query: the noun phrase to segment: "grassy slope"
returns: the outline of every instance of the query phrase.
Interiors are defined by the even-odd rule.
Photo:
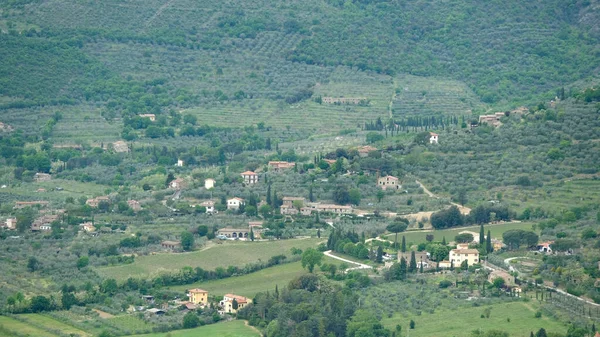
[[[272,267],[253,273],[237,277],[233,277],[224,279],[172,287],[173,290],[184,290],[198,287],[209,291],[210,295],[221,296],[227,293],[233,293],[249,297],[253,297],[257,292],[273,291],[277,285],[280,288],[287,285],[293,279],[308,272],[302,267],[300,262],[295,262]],[[340,261],[338,260],[326,257],[323,261],[323,263],[339,265]]]
[[[0,325],[9,330],[22,334],[39,337],[56,337],[57,335],[40,329],[25,323],[16,320],[8,317],[0,316]]]
[[[252,262],[262,261],[266,262],[270,257],[281,254],[289,255],[292,247],[303,249],[316,246],[323,239],[302,239],[298,240],[289,240],[262,242],[237,242],[227,241],[220,245],[215,246],[208,249],[189,253],[173,254],[161,254],[137,257],[134,264],[96,269],[104,277],[109,277],[121,280],[131,277],[136,277],[156,275],[162,272],[175,271],[187,266],[193,267],[200,267],[209,270],[213,270],[218,267],[236,266],[240,267]]]
[[[382,323],[387,327],[393,329],[399,323],[405,333],[411,319],[415,321],[415,329],[410,331],[410,337],[432,337],[436,336],[463,337],[471,336],[471,331],[478,329],[485,331],[494,329],[506,331],[512,336],[529,336],[529,331],[536,331],[543,327],[547,332],[566,333],[566,327],[556,320],[548,317],[536,318],[534,316],[539,306],[533,302],[513,302],[492,305],[490,318],[479,318],[484,311],[485,307],[462,308],[458,310],[449,310],[437,311],[433,314],[424,313],[420,316],[395,314],[390,318],[383,318]]]
[[[47,330],[54,331],[60,331],[67,334],[76,334],[82,336],[91,336],[91,334],[59,321],[47,316],[39,314],[24,314],[19,316],[24,319],[28,322],[30,326],[35,326],[42,327]]]
[[[178,337],[215,336],[224,337],[252,337],[259,336],[259,334],[251,328],[245,325],[243,321],[235,320],[235,321],[213,324],[193,329],[172,331],[168,333],[157,333],[142,335],[136,335],[136,337],[163,337],[167,336]]]

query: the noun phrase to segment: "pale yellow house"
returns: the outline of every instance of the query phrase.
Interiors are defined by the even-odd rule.
[[[193,289],[190,289],[188,293],[189,301],[194,304],[198,305],[203,305],[203,306],[208,304],[208,292],[205,290],[197,288]]]
[[[225,294],[223,300],[219,303],[225,313],[237,313],[237,311],[245,307],[249,304],[252,303],[252,300],[248,298],[242,296],[231,294]],[[233,309],[233,304],[234,298],[237,303],[237,309]]]
[[[449,259],[452,264],[453,262],[453,267],[460,267],[463,261],[467,261],[468,266],[471,266],[475,264],[479,263],[479,251],[476,249],[472,249],[459,247],[450,251],[449,255]]]

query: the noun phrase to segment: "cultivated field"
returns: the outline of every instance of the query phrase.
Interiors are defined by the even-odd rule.
[[[431,314],[424,313],[419,316],[410,314],[404,315],[396,313],[390,318],[384,317],[382,322],[387,328],[394,329],[397,324],[401,325],[403,335],[408,331],[410,319],[415,321],[415,329],[409,332],[410,336],[415,337],[447,336],[462,337],[470,337],[472,331],[478,329],[485,331],[494,329],[508,332],[512,336],[529,336],[531,331],[535,332],[543,327],[548,332],[565,334],[567,328],[555,319],[543,316],[539,318],[534,317],[535,313],[539,308],[536,302],[513,302],[511,303],[502,303],[489,306],[461,308],[460,310],[441,310]],[[479,318],[487,307],[491,309],[490,318]]]
[[[231,337],[251,337],[260,336],[260,334],[252,328],[245,325],[244,321],[235,320],[228,322],[213,324],[193,329],[172,331],[167,333],[157,333],[142,335],[136,335],[136,337],[164,337],[168,336],[177,337],[187,337],[208,336]]]
[[[266,261],[273,256],[283,254],[290,256],[290,249],[295,247],[303,250],[314,246],[325,239],[297,239],[290,240],[255,242],[241,242],[227,241],[196,252],[173,254],[168,253],[136,257],[135,262],[131,264],[97,269],[98,273],[104,277],[113,278],[123,280],[129,277],[147,277],[159,274],[163,272],[172,272],[177,271],[184,267],[189,266],[193,268],[198,267],[208,270],[213,270],[218,267],[236,266],[240,267],[252,262]]]
[[[26,321],[29,326],[34,326],[44,330],[58,333],[71,334],[75,334],[83,337],[86,336],[93,336],[89,333],[59,321],[47,316],[39,314],[24,314],[19,316],[20,318]]]

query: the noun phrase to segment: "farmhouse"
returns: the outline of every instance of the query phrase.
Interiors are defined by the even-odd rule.
[[[153,122],[157,119],[156,118],[155,114],[140,114],[139,117],[144,118],[148,118],[151,119],[149,120]]]
[[[543,242],[538,244],[537,246],[537,250],[541,253],[552,253],[552,250],[551,245],[555,242],[553,241],[546,241],[548,242]]]
[[[179,159],[178,160],[176,164],[177,167],[183,167],[184,165],[184,164],[183,160]]]
[[[310,203],[301,208],[301,214],[306,215],[310,215],[314,212],[328,212],[336,214],[352,214],[352,207],[344,205],[326,204],[314,203]]]
[[[46,173],[36,173],[34,176],[34,180],[37,182],[41,182],[50,181],[51,179],[51,175]]]
[[[452,267],[453,266],[451,262],[446,260],[444,260],[439,262],[438,263],[438,267],[441,268],[447,269]]]
[[[99,196],[99,197],[88,199],[87,198],[86,205],[87,205],[91,207],[98,207],[101,202],[111,203],[110,202],[110,198],[107,196]]]
[[[496,112],[495,114],[487,115],[483,115],[479,116],[479,124],[487,124],[494,127],[498,127],[498,126],[502,125],[500,119],[505,116],[505,113],[501,112]]]
[[[438,134],[431,132],[430,133],[430,138],[429,140],[430,144],[438,144]]]
[[[215,202],[211,200],[209,200],[201,203],[200,206],[205,207],[206,210],[205,213],[211,214],[215,213]]]
[[[425,269],[426,268],[427,268],[429,260],[429,253],[425,252],[415,252],[415,262],[418,266],[422,260]],[[408,252],[398,252],[397,260],[400,261],[402,257],[406,260],[407,264],[410,264],[412,255],[411,251],[406,251]]]
[[[282,202],[283,200],[283,205],[292,206],[295,201],[303,204],[305,202],[305,198],[301,197],[283,197]]]
[[[173,189],[179,190],[183,188],[185,186],[185,182],[182,178],[178,178],[173,180],[169,183],[169,187]]]
[[[242,238],[248,238],[249,236],[250,228],[222,228],[217,231],[217,235],[224,236],[224,237],[237,239]]]
[[[191,303],[204,306],[208,304],[208,291],[202,289],[196,288],[195,289],[191,289],[189,290],[187,295]]]
[[[170,241],[166,240],[161,242],[161,247],[173,250],[178,249],[181,247],[181,243],[178,241]]]
[[[7,229],[11,230],[15,230],[16,229],[17,219],[15,218],[7,218],[5,222],[4,221],[4,225]]]
[[[15,204],[14,209],[21,209],[27,207],[39,206],[40,207],[46,207],[50,204],[49,203],[48,201],[17,201]]]
[[[467,261],[467,266],[471,266],[479,262],[479,251],[476,249],[471,249],[467,248],[463,245],[457,245],[457,249],[450,250],[449,256],[450,262],[456,267],[460,266],[464,262],[462,261]]]
[[[294,162],[280,161],[269,161],[268,164],[269,169],[275,171],[280,171],[286,169],[294,168],[295,167],[295,163]]]
[[[510,274],[507,272],[500,270],[493,270],[488,276],[488,282],[493,283],[494,279],[499,278],[500,278],[504,279],[505,285],[510,286],[516,285],[515,284],[515,277]]]
[[[241,173],[242,178],[243,178],[245,183],[248,184],[254,184],[258,182],[258,174],[252,171],[248,171]]]
[[[136,200],[128,200],[127,203],[130,208],[134,211],[136,212],[141,210],[142,209],[140,203]]]
[[[239,209],[241,205],[245,205],[245,200],[241,198],[233,197],[235,198],[228,199],[227,202],[227,209],[230,210],[237,210]]]
[[[389,176],[381,177],[378,180],[378,185],[382,190],[386,190],[388,188],[395,189],[393,190],[401,188],[401,186],[399,183],[399,179],[396,177],[388,175]]]
[[[249,304],[253,301],[250,299],[245,297],[232,294],[226,294],[223,298],[219,303],[225,313],[235,313]],[[237,308],[234,308],[234,299],[237,304]]]
[[[284,204],[280,206],[280,214],[285,215],[295,215],[299,213],[298,209],[297,209],[293,206],[288,204]]]
[[[374,147],[370,146],[366,145],[368,146],[364,146],[357,148],[357,152],[358,152],[360,157],[367,157],[370,152],[378,151],[378,149]]]
[[[204,182],[205,189],[210,189],[214,188],[216,182],[215,179],[210,178],[206,178]]]
[[[112,143],[112,147],[115,152],[120,153],[124,153],[129,152],[129,147],[126,142],[122,141],[119,141]]]
[[[86,222],[79,225],[81,231],[88,232],[88,233],[93,232],[96,230],[95,226],[90,222]]]

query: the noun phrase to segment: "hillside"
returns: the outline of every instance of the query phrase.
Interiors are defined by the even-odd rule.
[[[270,1],[191,2],[185,0],[159,1],[116,1],[86,2],[21,0],[0,4],[2,16],[0,20],[2,52],[0,105],[8,115],[52,114],[53,107],[77,106],[75,114],[86,110],[91,118],[107,120],[144,113],[165,114],[171,109],[192,113],[208,125],[227,126],[234,119],[239,126],[269,121],[271,126],[300,128],[312,132],[327,132],[330,127],[346,128],[378,118],[400,118],[406,115],[468,115],[485,111],[491,103],[506,106],[553,97],[556,90],[597,75],[599,62],[597,15],[597,1],[491,2],[466,1],[444,2],[417,1],[413,2],[359,1],[349,2],[313,0],[281,3]],[[369,100],[369,106],[344,106],[314,103],[317,97],[363,97]],[[319,121],[326,116],[333,116],[337,123],[326,127]],[[107,136],[92,133],[92,140],[105,141]],[[69,133],[64,137],[77,141],[77,134]]]

